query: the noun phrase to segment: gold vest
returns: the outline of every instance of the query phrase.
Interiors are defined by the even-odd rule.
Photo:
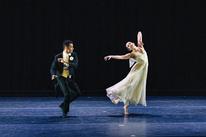
[[[69,70],[67,69],[63,69],[62,76],[66,78],[69,76]]]

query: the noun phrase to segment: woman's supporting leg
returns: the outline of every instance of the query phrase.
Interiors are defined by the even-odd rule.
[[[128,110],[129,104],[130,103],[126,101],[124,104],[124,108],[123,106],[124,110],[124,114],[127,115],[129,114]]]

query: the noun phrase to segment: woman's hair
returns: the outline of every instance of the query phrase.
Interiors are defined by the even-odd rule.
[[[130,43],[133,43],[131,42],[127,42],[126,45],[128,47]]]
[[[129,44],[134,46],[136,45],[132,42],[127,42],[126,45],[127,48],[129,45]]]

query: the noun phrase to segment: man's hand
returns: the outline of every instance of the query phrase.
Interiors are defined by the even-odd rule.
[[[54,80],[57,76],[58,75],[52,75],[51,79]]]
[[[58,58],[58,62],[64,63],[63,58]]]
[[[63,64],[67,67],[69,67],[69,64],[62,59],[64,58],[58,58],[58,62],[64,63]]]

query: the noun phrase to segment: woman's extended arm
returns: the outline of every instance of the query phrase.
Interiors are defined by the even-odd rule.
[[[134,56],[133,55],[132,53],[126,53],[128,54],[120,55],[109,55],[104,57],[104,60],[107,61],[111,59],[124,60],[128,59]]]

